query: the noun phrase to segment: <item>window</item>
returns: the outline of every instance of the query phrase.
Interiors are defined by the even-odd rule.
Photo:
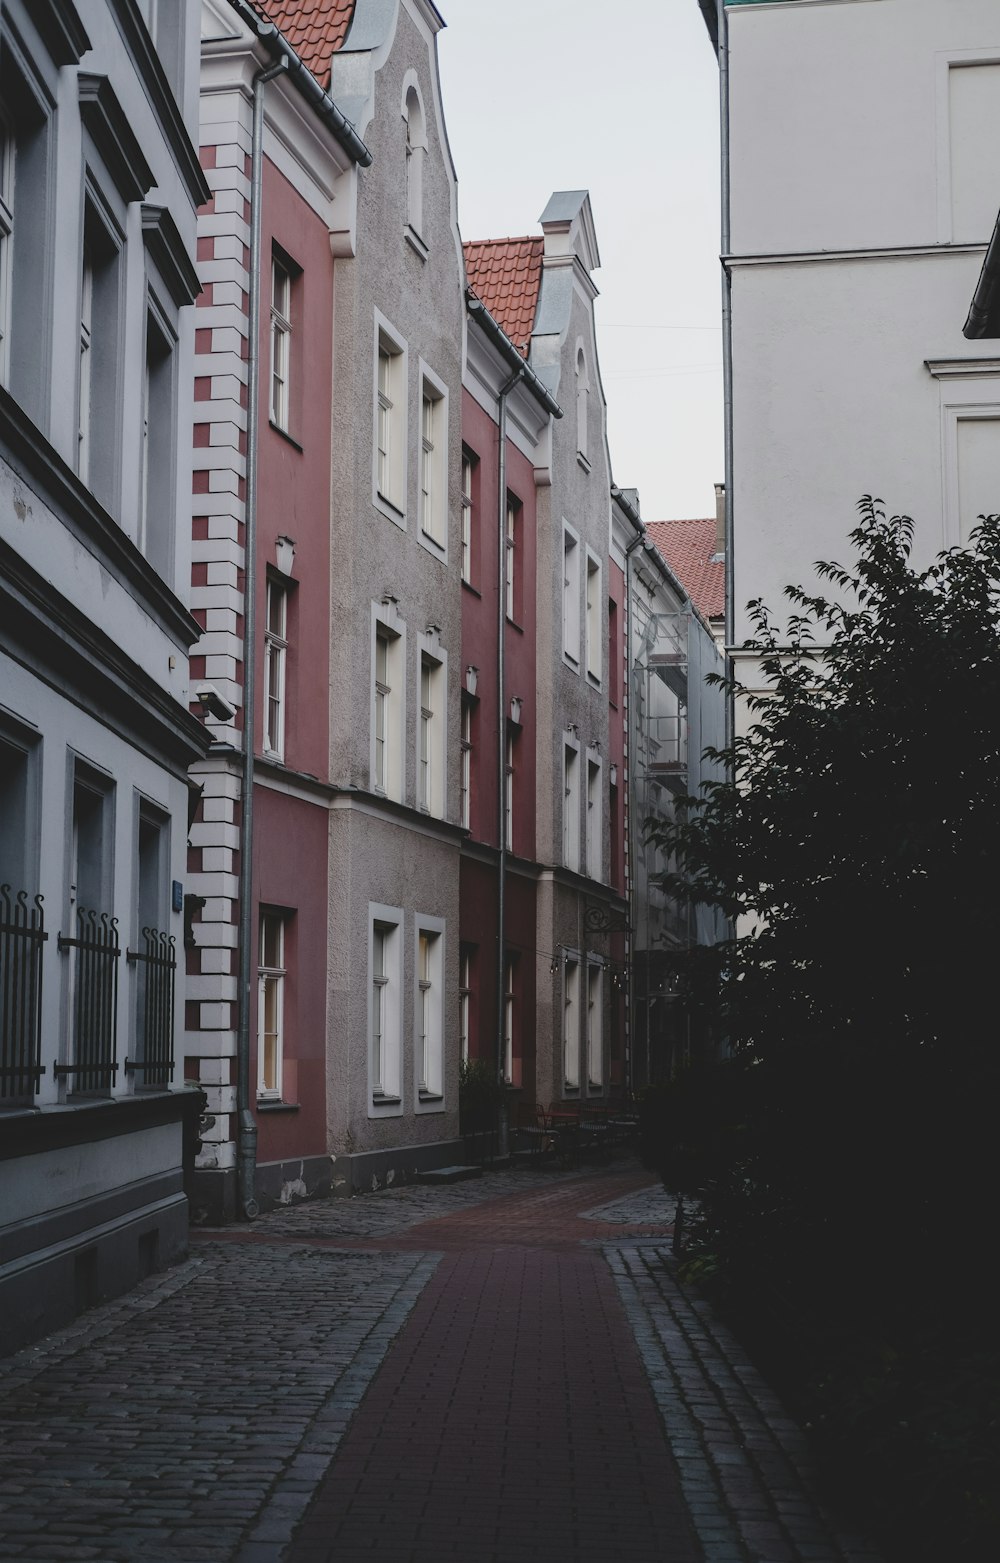
[[[375,461],[374,482],[376,503],[398,523],[403,523],[406,507],[406,356],[403,344],[377,315],[377,351],[375,417]]]
[[[588,551],[586,575],[586,666],[588,678],[599,685],[602,677],[604,613],[604,602],[602,586],[602,571],[600,561]]]
[[[586,850],[586,871],[592,879],[602,879],[602,855],[603,819],[601,782],[601,765],[599,760],[588,756],[587,764],[586,828],[585,832]]]
[[[608,667],[609,673],[608,684],[609,702],[617,707],[619,696],[619,674],[618,615],[617,604],[614,599],[609,597],[608,602]]]
[[[77,468],[79,475],[105,507],[115,513],[119,505],[121,444],[115,431],[121,419],[120,382],[122,235],[106,207],[91,188],[86,201],[80,283],[78,387],[78,443]],[[142,448],[142,502],[145,506],[148,406],[144,381]],[[172,409],[167,408],[168,430],[172,429]]]
[[[567,1091],[579,1089],[580,1069],[579,963],[575,960],[567,958],[564,963],[563,1030],[564,1080]]]
[[[587,1062],[588,1086],[599,1091],[603,1086],[603,969],[599,964],[589,963],[587,969]]]
[[[507,619],[513,622],[520,621],[522,606],[521,558],[522,550],[522,508],[519,501],[508,493],[506,510],[505,551],[505,609]]]
[[[459,980],[459,1033],[460,1059],[464,1062],[468,1061],[470,1054],[469,1044],[470,1034],[472,980],[472,953],[469,947],[462,945],[460,953]]]
[[[563,614],[563,649],[566,656],[575,664],[579,663],[580,647],[580,553],[578,540],[570,528],[564,528]]]
[[[434,653],[421,649],[419,664],[419,691],[417,747],[417,807],[441,819],[445,815],[445,714],[446,684],[444,664]]]
[[[263,746],[265,751],[283,760],[285,751],[286,681],[288,590],[284,585],[269,578],[266,584],[264,648],[264,676],[265,698]]]
[[[262,910],[260,914],[258,992],[258,1049],[257,1094],[260,1099],[280,1099],[282,1091],[282,1071],[284,1048],[284,1020],[286,973],[285,960],[285,918],[278,912]]]
[[[574,871],[579,869],[580,833],[579,758],[577,750],[567,743],[564,747],[563,862]]]
[[[503,1061],[504,1081],[508,1084],[514,1084],[516,1007],[515,1002],[515,959],[510,955],[505,955],[504,964],[504,1056]]]
[[[55,1068],[56,1078],[68,1078],[73,1093],[108,1095],[117,1071],[117,992],[120,951],[116,923],[112,916],[114,793],[109,778],[78,761],[74,767],[69,888],[69,934],[59,939],[58,949],[70,952],[70,1061]]]
[[[622,852],[623,846],[618,785],[612,784],[609,790],[610,834],[610,884],[620,892],[624,889],[622,877]]]
[[[276,257],[272,257],[271,313],[270,318],[271,357],[270,421],[286,433],[289,428],[290,402],[289,391],[292,330],[292,278],[289,268]]]
[[[173,1073],[175,954],[169,928],[170,920],[167,897],[167,870],[169,859],[169,817],[144,800],[137,801],[136,857],[137,861],[137,889],[134,938],[127,958],[134,971],[134,1041],[125,1068],[134,1075],[137,1089],[168,1087]]]
[[[516,730],[513,723],[508,722],[506,732],[505,755],[504,831],[504,845],[509,850],[513,850],[514,806],[515,756]]]
[[[415,1058],[417,1103],[440,1105],[443,1094],[443,969],[444,923],[438,919],[419,917],[416,928]]]
[[[577,435],[577,451],[582,464],[589,471],[588,443],[589,383],[584,352],[582,345],[577,352],[575,376]]]
[[[447,454],[447,400],[445,394],[424,373],[421,383],[420,526],[422,540],[427,539],[439,550],[445,550],[447,545],[448,485]]]
[[[404,694],[405,640],[402,628],[375,618],[373,624],[372,653],[371,766],[372,788],[399,802],[403,800],[403,736],[405,715]],[[380,607],[378,611],[392,613],[390,603]]]
[[[18,69],[5,37],[0,48],[0,380],[41,428],[47,428],[47,368],[49,356],[44,339],[52,307],[45,302],[49,273],[45,260],[50,238],[50,200],[49,116],[47,107]]]
[[[426,146],[422,105],[415,85],[410,85],[406,91],[404,106],[405,136],[405,150],[406,224],[411,236],[419,241],[423,227],[423,168]],[[421,252],[424,246],[420,243]]]
[[[470,700],[463,695],[461,711],[461,761],[460,768],[461,824],[467,829],[471,828],[472,739],[472,705]]]
[[[473,456],[463,448],[461,476],[461,506],[462,540],[461,573],[463,582],[473,585],[474,553],[474,545],[478,540],[474,538],[475,515],[473,487],[475,479],[478,475],[475,470],[478,464]]]
[[[144,410],[140,509],[139,548],[162,576],[170,581],[173,577],[174,511],[173,495],[175,442],[173,340],[161,316],[151,310],[147,314],[144,389]]]
[[[34,770],[37,743],[0,729],[0,1107],[32,1103],[41,1077],[41,992],[44,945],[44,922],[41,898],[35,899],[36,781]]]
[[[373,1110],[401,1110],[400,1087],[400,1064],[401,926],[402,914],[400,909],[374,906],[370,910],[370,945],[369,968],[371,976],[370,996],[369,1065],[371,1103]]]

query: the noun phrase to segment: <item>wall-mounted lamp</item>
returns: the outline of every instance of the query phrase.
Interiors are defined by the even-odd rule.
[[[512,696],[510,706],[510,720],[516,724],[520,724],[522,711],[522,701],[520,697]]]
[[[466,690],[470,696],[475,697],[477,689],[478,677],[478,667],[473,665],[469,665],[466,670]]]
[[[612,764],[610,768],[610,782],[611,786],[617,786],[618,782],[618,768],[616,764]]]
[[[294,564],[296,541],[287,535],[277,537],[275,547],[277,568],[286,575],[291,575]]]

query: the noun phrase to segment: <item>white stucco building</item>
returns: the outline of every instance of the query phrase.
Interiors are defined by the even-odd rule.
[[[731,401],[727,482],[731,500],[731,616],[728,628],[738,674],[752,686],[756,675],[738,649],[751,632],[745,604],[758,596],[779,614],[786,583],[811,583],[816,559],[850,559],[848,539],[860,497],[868,493],[915,520],[914,560],[918,564],[967,539],[979,513],[1000,510],[1000,357],[990,339],[969,340],[963,333],[1000,203],[1000,10],[992,0],[736,0],[718,8],[706,0],[701,7],[718,49],[722,82],[724,198],[722,249],[731,325]]]

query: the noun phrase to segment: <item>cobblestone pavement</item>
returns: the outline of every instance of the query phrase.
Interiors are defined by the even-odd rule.
[[[825,1512],[816,1497],[801,1438],[726,1332],[674,1283],[668,1258],[673,1201],[632,1163],[585,1172],[512,1171],[446,1187],[411,1187],[275,1211],[248,1228],[198,1232],[189,1261],[0,1365],[0,1559],[23,1563],[90,1560],[94,1563],[346,1563],[362,1558],[384,1563],[548,1563],[621,1557],[685,1563],[877,1563],[876,1556]]]

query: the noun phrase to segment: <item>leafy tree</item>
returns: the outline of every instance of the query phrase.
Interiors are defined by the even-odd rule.
[[[985,1527],[996,1526],[997,1429],[973,1415],[944,1451],[934,1419],[957,1372],[953,1341],[964,1338],[977,1383],[1000,1374],[991,1332],[997,1303],[993,1246],[997,1189],[994,1121],[998,1104],[997,990],[1000,859],[1000,518],[983,518],[968,547],[944,552],[923,570],[911,564],[912,522],[865,498],[852,538],[856,563],[816,565],[837,596],[789,587],[791,617],[780,634],[762,603],[751,604],[765,692],[736,691],[752,710],[753,726],[721,755],[728,771],[658,834],[675,861],[674,891],[723,908],[738,934],[715,952],[719,1020],[734,1054],[721,1071],[679,1083],[672,1135],[685,1154],[672,1169],[670,1142],[659,1151],[666,1178],[694,1165],[707,1184],[698,1258],[777,1350],[848,1443],[875,1439],[918,1518],[908,1556],[923,1556],[917,1532],[934,1536],[926,1506],[944,1503],[949,1558],[979,1557]],[[694,1000],[704,993],[704,954],[690,981]],[[711,1136],[701,1133],[707,1101],[717,1113]],[[903,1458],[899,1447],[916,1437],[920,1449]],[[978,1476],[968,1475],[974,1441]]]

